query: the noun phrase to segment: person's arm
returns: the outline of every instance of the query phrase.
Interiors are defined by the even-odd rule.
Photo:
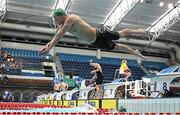
[[[97,78],[97,75],[95,74],[92,79],[94,82]]]
[[[41,47],[40,53],[48,53],[49,51],[60,39],[71,27],[74,22],[74,21],[73,17],[68,17],[70,18],[67,18],[62,28],[59,28],[57,32],[51,41],[42,48]]]
[[[56,34],[50,42],[52,43],[52,46],[54,46],[65,33],[69,30],[73,23],[73,21],[72,17],[68,18],[67,19],[62,27],[63,28],[59,28]]]
[[[90,72],[93,73],[100,71],[102,72],[101,67],[99,64],[95,63],[94,65],[96,69]]]

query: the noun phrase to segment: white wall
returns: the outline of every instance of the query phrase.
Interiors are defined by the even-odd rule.
[[[118,108],[120,109],[121,106],[125,106],[127,108],[127,112],[144,112],[142,113],[150,112],[154,112],[158,113],[163,112],[171,112],[175,113],[180,111],[180,99],[178,98],[158,98],[154,99],[124,99],[126,100],[122,99],[118,100]]]
[[[73,48],[59,47],[58,47],[53,48],[50,52],[51,55],[52,53],[52,55],[56,52],[67,53],[78,54],[85,55],[96,56],[97,54],[97,49],[96,51],[94,50],[77,49]],[[1,43],[1,47],[17,48],[22,49],[41,50],[40,49],[44,46],[42,45],[36,45],[30,44],[20,43],[10,42],[6,42],[2,41]],[[99,54],[103,57],[121,58],[126,59],[133,59],[137,60],[137,57],[132,55],[121,53],[107,52],[101,51],[101,54]],[[147,61],[163,62],[167,63],[169,59],[167,58],[161,58],[148,56],[147,59]]]

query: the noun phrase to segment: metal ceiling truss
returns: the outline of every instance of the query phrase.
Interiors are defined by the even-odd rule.
[[[104,26],[108,27],[110,30],[113,30],[124,18],[139,2],[141,0],[119,0],[119,1],[115,6],[108,16],[107,17],[104,22]]]
[[[66,11],[67,11],[71,3],[71,0],[57,0],[55,5],[54,8],[54,9],[61,8],[65,10]]]
[[[148,29],[150,33],[150,36],[152,37],[148,37],[148,41],[147,39],[148,42],[146,46],[147,47],[154,41],[165,31],[171,27],[173,25],[180,20],[180,3],[177,3],[174,7],[165,13],[158,19],[152,24],[153,25],[148,28]]]
[[[6,6],[7,0],[0,0],[0,22],[2,22],[2,20],[3,20],[7,10]]]

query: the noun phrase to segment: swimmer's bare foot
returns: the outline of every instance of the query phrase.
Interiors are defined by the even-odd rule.
[[[131,34],[127,35],[127,37],[132,37],[134,38],[139,37],[137,38],[141,37],[145,37],[146,35],[146,31],[148,30],[144,29],[138,29],[136,30],[132,30]]]
[[[146,60],[146,57],[141,54],[137,48],[135,51],[139,57],[143,59],[144,60]]]
[[[153,35],[149,30],[143,29],[138,29],[139,33],[139,35],[140,33],[142,38],[146,38],[150,39],[154,36]]]
[[[146,33],[147,30],[145,29],[139,29],[137,30],[141,33]]]

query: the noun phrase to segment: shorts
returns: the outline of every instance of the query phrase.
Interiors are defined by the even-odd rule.
[[[116,45],[117,44],[112,41],[113,40],[118,40],[119,38],[119,36],[118,32],[109,31],[104,29],[96,29],[96,41],[92,44],[94,45],[98,48],[108,50],[113,50]]]
[[[95,79],[96,85],[101,85],[103,82],[103,76],[101,72],[98,72],[97,75],[97,79]]]
[[[102,77],[98,77],[100,78],[95,80],[96,84],[97,85],[101,85],[103,82],[103,78]]]

